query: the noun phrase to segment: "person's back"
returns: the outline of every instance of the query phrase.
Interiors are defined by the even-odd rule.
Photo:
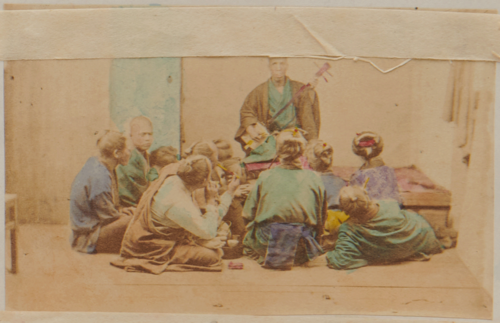
[[[209,182],[209,176],[212,166],[207,157],[194,155],[178,163],[168,165],[162,169],[158,179],[152,183],[142,198],[124,239],[119,258],[111,262],[112,265],[131,271],[140,271],[158,274],[165,271],[188,271],[192,270],[215,271],[222,271],[221,259],[223,246],[228,233],[220,222],[228,208],[235,190],[239,184],[239,180],[233,180],[230,184],[226,193],[221,197],[218,206],[215,200],[217,188]],[[207,197],[204,213],[193,201],[193,192],[200,189],[206,190]]]
[[[327,197],[328,209],[337,209],[339,202],[339,192],[346,184],[344,180],[334,174],[332,169],[333,163],[333,155],[334,151],[332,146],[321,140],[313,140],[308,143],[306,151],[307,161],[312,169],[320,174],[327,193]]]
[[[368,178],[366,189],[371,198],[378,200],[387,199],[392,199],[400,203],[402,202],[400,195],[395,172],[393,168],[384,165],[372,168],[362,169],[356,171],[352,176],[350,182],[350,186],[363,186]]]
[[[324,198],[323,193],[324,187],[320,176],[309,170],[297,169],[286,169],[279,166],[261,173],[256,183],[259,195],[264,198],[260,203],[254,219],[255,223],[268,222],[295,223],[306,223],[310,225],[316,225],[322,221],[318,217],[322,205],[317,204]],[[249,200],[256,196],[249,196]]]
[[[352,176],[350,182],[350,186],[365,186],[367,192],[371,198],[376,200],[387,199],[393,199],[401,204],[402,202],[395,172],[393,168],[386,165],[380,155],[383,150],[384,144],[382,138],[378,135],[372,132],[365,131],[357,135],[354,139],[352,145],[353,152],[364,160],[364,164]],[[368,184],[364,184],[368,179]]]
[[[429,223],[419,214],[401,209],[395,200],[387,200],[373,201],[369,199],[366,193],[351,192],[347,202],[354,206],[345,210],[346,214],[350,215],[351,219],[340,226],[338,237],[334,250],[327,253],[328,266],[334,269],[353,269],[372,264],[396,262],[406,260],[412,260],[429,259],[431,255],[442,252],[443,248]],[[342,194],[348,190],[353,191],[361,189],[349,187],[343,190]],[[359,205],[367,205],[366,209],[359,212]]]
[[[162,146],[151,152],[150,157],[150,169],[147,175],[147,179],[151,182],[157,179],[162,168],[170,164],[177,162],[177,156],[178,152],[177,149],[171,146],[165,147],[167,146]]]
[[[99,161],[97,157],[90,157],[87,161],[73,182],[70,197],[70,222],[72,230],[71,241],[72,247],[76,250],[83,252],[93,252],[99,233],[98,227],[101,223],[98,213],[98,211],[95,207],[96,200],[101,194],[106,193],[110,194],[117,206],[116,188],[113,190],[113,185],[112,176],[106,167]]]
[[[120,132],[107,132],[97,142],[99,157],[90,157],[73,182],[70,197],[70,221],[72,232],[70,239],[72,249],[84,253],[105,252],[117,252],[126,227],[130,220],[129,213],[133,211],[119,208],[118,188],[115,169],[118,164],[127,164],[130,157],[130,151],[126,145],[126,139]]]
[[[320,176],[311,170],[303,170],[300,158],[304,153],[305,140],[299,131],[284,131],[277,135],[276,139],[278,156],[280,160],[279,166],[261,173],[254,187],[247,198],[243,211],[243,218],[250,223],[247,227],[249,230],[244,239],[244,254],[255,259],[266,268],[291,269],[293,265],[302,264],[313,259],[324,251],[316,240],[323,232],[323,220],[326,216],[326,192]]]

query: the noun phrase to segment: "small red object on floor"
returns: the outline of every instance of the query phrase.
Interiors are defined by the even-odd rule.
[[[243,263],[234,262],[233,264],[233,262],[229,262],[228,267],[230,269],[243,269]]]

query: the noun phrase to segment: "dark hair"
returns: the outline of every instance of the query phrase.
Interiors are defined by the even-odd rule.
[[[290,139],[286,139],[280,147],[279,146],[278,154],[282,160],[286,162],[290,162],[302,156],[304,151],[304,146],[303,142],[296,140]]]
[[[214,140],[214,144],[215,144],[218,150],[218,159],[219,161],[223,161],[229,159],[233,157],[233,151],[231,146],[230,143],[225,140],[221,139],[216,139],[218,140]]]
[[[241,159],[236,157],[228,159],[227,159],[221,162],[222,166],[226,168],[228,168],[236,164],[241,164]]]
[[[227,159],[219,163],[222,165],[222,166],[231,172],[230,168],[236,165],[238,165],[241,169],[241,175],[240,179],[241,183],[242,184],[246,183],[248,178],[248,173],[245,166],[242,164],[241,159],[237,157],[232,157],[234,158]]]
[[[285,130],[276,135],[277,156],[284,162],[291,162],[303,155],[305,148],[306,142],[300,131],[292,132],[294,131],[287,131]]]
[[[108,130],[97,141],[97,145],[100,155],[104,157],[110,158],[114,158],[114,153],[116,150],[121,151],[126,148],[127,144],[127,140],[125,136],[121,133],[116,131],[112,131]]]
[[[171,146],[165,147],[167,146],[162,146],[151,152],[150,159],[150,163],[151,167],[156,166],[163,167],[169,164],[176,162],[177,158],[177,153],[178,153],[177,149]]]
[[[367,160],[371,159],[375,157],[379,156],[382,151],[384,146],[382,138],[377,134],[373,132],[368,131],[364,131],[356,135],[353,141],[352,145],[352,149],[355,154]],[[371,148],[371,152],[368,151],[368,148]],[[367,143],[367,145],[363,145],[363,143]]]
[[[326,143],[321,140],[313,140],[308,143],[306,150],[306,155],[308,162],[312,169],[316,171],[323,172],[331,169],[333,161],[328,164],[324,161],[321,157],[325,152],[330,154],[333,156],[334,151],[332,146]]]
[[[191,156],[194,155],[201,155],[206,157],[210,159],[214,153],[218,154],[217,148],[215,144],[213,142],[209,141],[201,141],[195,143],[185,151],[185,157]]]
[[[339,195],[339,206],[342,211],[346,214],[355,219],[357,219],[361,217],[368,212],[371,199],[363,188],[358,186],[345,186],[340,190]]]
[[[209,177],[211,170],[212,166],[210,161],[207,157],[199,155],[193,155],[181,161],[178,169],[177,174],[184,182],[190,185],[198,185],[203,183]]]

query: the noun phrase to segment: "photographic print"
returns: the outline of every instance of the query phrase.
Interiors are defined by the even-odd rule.
[[[493,274],[493,202],[495,61],[366,56],[311,54],[298,57],[285,51],[280,55],[212,55],[55,59],[12,59],[4,62],[5,110],[6,200],[6,310],[11,311],[143,312],[152,313],[258,315],[302,315],[335,314],[426,316],[484,319],[492,318]],[[311,41],[321,48],[328,42],[306,24],[293,26],[311,34]],[[459,13],[478,18],[497,15],[494,10]],[[11,5],[12,12],[31,7]],[[288,21],[280,21],[278,28],[287,27]]]

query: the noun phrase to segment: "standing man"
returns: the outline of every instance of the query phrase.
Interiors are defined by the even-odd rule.
[[[247,132],[254,141],[260,141],[264,139],[254,127],[258,122],[266,127],[270,133],[274,131],[280,131],[284,129],[297,127],[307,131],[306,139],[309,140],[318,138],[320,126],[320,118],[319,103],[317,95],[314,89],[317,81],[313,82],[312,86],[307,88],[295,98],[294,96],[301,88],[304,84],[296,81],[290,80],[286,75],[288,64],[287,58],[269,58],[269,65],[271,78],[267,81],[256,87],[246,98],[240,112],[240,126],[235,136],[235,140],[240,142],[244,148],[245,144],[240,137]],[[270,121],[293,97],[293,102],[286,108],[287,109],[271,122]]]
[[[117,168],[117,172],[119,188],[120,202],[122,206],[129,207],[136,207],[142,195],[148,187],[149,183],[147,176],[150,168],[149,161],[149,154],[148,150],[151,146],[153,142],[153,126],[151,120],[144,116],[139,116],[132,119],[130,123],[130,138],[134,147],[132,151],[130,159],[127,165],[121,165]]]

